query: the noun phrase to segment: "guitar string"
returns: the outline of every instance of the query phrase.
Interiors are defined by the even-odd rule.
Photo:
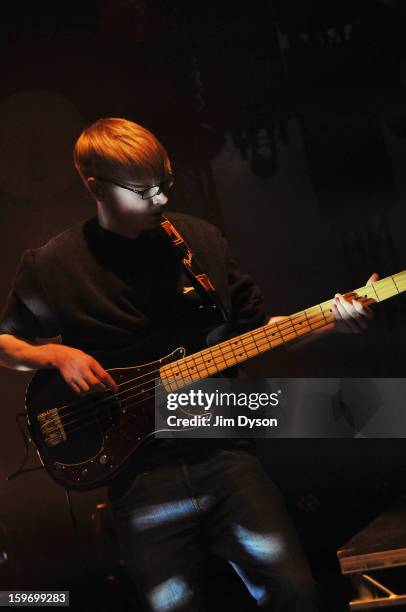
[[[97,417],[84,425],[84,421],[90,416],[96,416],[95,411],[93,414],[89,414],[83,419],[77,419],[65,425],[65,431],[70,434],[74,433],[90,425],[94,422],[95,423],[103,424],[108,416],[102,409],[100,418]],[[125,409],[134,408],[138,406],[149,399],[148,393],[153,390],[155,384],[159,385],[163,387],[162,381],[156,382],[156,377],[147,382],[152,382],[153,384],[147,391],[143,390],[123,400],[127,402],[132,399],[143,395],[147,395],[142,399],[138,399],[130,403],[126,403]],[[154,397],[155,401],[159,398],[163,397],[166,393],[165,387],[164,391],[156,393]],[[66,426],[74,424],[78,425],[79,423],[81,424],[67,431]],[[110,408],[116,408],[115,414],[121,409],[115,404]],[[320,326],[324,325],[325,321],[324,316]]]
[[[90,403],[91,406],[90,406],[93,411],[98,402],[100,404],[109,401],[111,404],[111,401],[115,401],[117,397],[137,388],[138,387],[129,387],[129,388],[122,392],[113,396],[110,393],[109,397],[102,399],[95,403],[94,401],[88,400],[87,403]],[[255,346],[258,350],[258,345],[256,341],[255,336],[252,336],[250,351],[253,346]],[[265,346],[269,344],[272,344],[272,340],[270,343],[267,336],[269,335],[264,332],[262,332],[265,333],[265,343],[266,344],[262,343],[264,347]],[[131,384],[131,380],[137,380],[137,378],[133,378],[135,379],[130,379],[130,381],[125,381],[125,383],[122,383],[121,386],[125,386],[126,385]],[[228,364],[225,360],[223,355],[223,360],[227,368],[231,366],[236,364],[232,363],[234,364]],[[146,374],[145,374],[140,377],[138,377],[138,380],[154,372],[155,371],[152,371]],[[210,372],[206,366],[207,372],[208,376],[214,373]],[[48,424],[51,420],[52,422],[52,417],[48,419]],[[287,329],[286,328],[286,325],[284,325],[283,330]],[[187,382],[193,382],[193,377],[192,379]],[[231,352],[234,352],[231,346]],[[246,353],[247,353],[244,346],[243,348]],[[212,356],[213,357],[214,357],[213,352],[211,352]],[[247,357],[251,357],[252,355],[251,356],[247,354]],[[281,336],[283,341],[283,333]],[[289,323],[289,320],[287,320],[286,323]],[[212,361],[209,358],[208,362]],[[324,317],[324,313],[322,312],[323,317]],[[273,337],[276,334],[272,334]],[[192,362],[196,364],[196,361]],[[145,380],[144,382],[141,384],[145,384]],[[65,417],[67,416],[63,417],[61,418],[67,418]],[[291,317],[291,319],[293,318],[295,317]],[[267,328],[268,332],[269,328]],[[158,371],[157,369],[155,372]],[[250,335],[249,332],[248,335]],[[82,413],[82,408],[81,411]]]
[[[130,387],[112,395],[113,391],[111,389],[101,392],[96,402],[89,397],[84,398],[74,403],[63,406],[58,409],[59,418],[62,420],[67,417],[71,416],[75,412],[82,412],[84,404],[91,404],[93,408],[95,404],[101,404],[107,401],[110,401],[144,384],[144,381],[135,387]],[[252,331],[256,332],[259,330],[266,335],[263,339],[262,346],[267,346],[270,342],[282,339],[283,341],[283,334],[281,334],[272,340],[269,340],[267,332],[271,330],[274,326],[280,331],[286,331],[288,328],[292,334],[291,325],[283,325],[273,324],[265,327],[266,331],[261,328]],[[127,385],[140,380],[153,373],[157,373],[166,365],[179,365],[180,359],[170,364],[165,364],[159,368],[137,377],[135,377],[119,384],[118,387],[124,387]],[[211,352],[212,358],[215,357],[214,352],[216,352],[220,355],[233,355],[235,358],[235,353],[233,347],[232,346],[226,351],[222,351],[213,347]],[[313,316],[312,321],[312,325],[315,325],[321,321],[325,323],[325,317]],[[195,353],[185,358],[190,360],[195,355],[200,353]],[[229,342],[233,345],[233,339],[231,339],[223,344],[227,344]],[[100,396],[107,394],[109,395],[99,400]],[[201,356],[202,363],[197,365],[200,366],[204,364],[204,360]],[[254,332],[247,332],[247,338]],[[252,349],[254,346],[256,341],[252,340]],[[75,409],[71,411],[67,411],[67,409],[72,407]],[[282,321],[279,323],[290,323],[287,321]],[[235,364],[227,364],[227,368],[231,366]],[[192,363],[196,363],[195,359]],[[63,415],[60,414],[63,410]],[[319,327],[318,325],[315,329]],[[237,337],[241,338],[242,336]]]
[[[97,412],[97,404],[93,404],[92,406],[93,410],[90,414],[85,415],[83,419],[77,419],[68,423],[66,425],[75,423],[84,422],[89,416],[93,416],[95,413],[95,409],[94,411],[95,407]],[[122,401],[128,402],[128,400],[143,394],[144,390],[141,392],[126,398]],[[133,407],[144,401],[149,398],[145,398],[145,399],[137,401],[137,402],[130,404],[127,405],[127,407]],[[138,387],[134,387],[129,389],[128,388],[127,392],[135,389]],[[113,406],[116,407],[116,402],[113,402]],[[71,433],[75,430],[72,430],[68,433]],[[154,372],[151,372],[147,374],[151,374]],[[114,401],[114,398],[110,398],[108,399],[113,399]],[[156,381],[155,377],[153,380]],[[147,381],[147,383],[149,382],[151,381]],[[145,387],[145,383],[144,381],[144,385]],[[148,391],[151,390],[150,388]],[[86,424],[89,425],[90,423]],[[255,343],[255,338],[254,341]]]
[[[106,406],[101,410],[95,404],[92,406],[93,410],[88,412],[87,414],[80,418],[70,421],[64,425],[64,431],[70,434],[80,430],[85,426],[89,426],[93,422],[100,422],[102,419],[95,419],[84,424],[89,417],[97,416],[97,411],[102,415],[109,416],[104,409]],[[125,402],[138,396],[146,395],[153,389],[154,385],[152,385],[149,389],[145,390],[145,389],[121,401]],[[133,408],[149,398],[148,396],[143,399],[125,405],[125,408]],[[144,388],[149,382],[153,382],[155,384],[163,386],[161,381],[156,382],[157,380],[155,377],[143,384]],[[109,406],[109,407],[117,409],[116,410],[120,408],[114,400]],[[155,399],[165,395],[166,389],[164,391],[155,395]],[[70,425],[77,425],[76,427],[68,431],[67,428]],[[56,426],[55,428],[56,432],[58,429]]]
[[[74,420],[64,426],[64,431],[68,436],[96,423],[103,424],[111,418],[116,417],[118,413],[123,413],[123,407],[116,404],[110,406],[111,411],[109,415],[104,409],[96,408],[92,411],[90,411],[82,418]],[[151,396],[147,394],[153,391],[158,386],[163,388],[163,391],[156,392],[154,396],[155,400],[165,396],[166,391],[161,381],[159,381],[155,378],[151,378],[147,383],[147,385],[151,383],[151,386],[136,393],[125,400],[126,402],[124,411],[139,405],[151,398]],[[131,399],[142,397],[134,402],[127,403]],[[55,431],[58,431],[56,427]]]
[[[136,389],[137,387],[137,386],[133,387],[131,387],[120,393],[112,396],[110,395],[109,397],[95,403],[94,401],[89,400],[91,404],[92,412],[94,412],[94,409],[97,408],[97,404],[101,405],[100,404],[106,401],[110,401],[107,407],[111,406],[112,401],[114,406],[115,405],[115,401],[118,395],[121,395],[129,392]],[[159,371],[160,370],[156,370],[148,373],[138,378],[139,379]],[[273,341],[269,341],[268,337],[265,337],[265,344],[263,343],[264,346],[271,343]],[[253,348],[255,344],[256,348],[258,346],[254,336],[253,339],[252,337],[253,342],[251,342]],[[138,379],[136,378],[132,379],[129,379],[131,380],[121,384],[123,386],[127,384],[128,384],[132,381]],[[122,398],[122,401],[127,401],[133,397],[135,397],[134,395],[127,398]],[[321,304],[320,307],[323,317],[323,323],[325,323],[325,317],[324,313],[321,308]],[[189,384],[196,381],[192,379],[190,380],[189,380],[187,384]],[[145,381],[141,384],[143,385],[138,385],[138,388],[140,386],[145,386],[145,382],[149,382],[150,381]],[[226,362],[225,361],[226,367],[231,367],[231,365],[236,365],[234,364],[226,364]],[[82,410],[77,410],[78,413],[79,411],[82,415],[83,414]],[[313,320],[315,317],[318,321],[321,319],[313,316]],[[247,332],[248,336],[252,334],[252,332]],[[284,323],[289,323],[289,320],[285,320]],[[52,416],[48,421],[49,422],[53,420]],[[70,422],[66,424],[66,425],[70,424],[75,421],[70,421]],[[231,352],[235,355],[234,351],[231,348]],[[269,329],[266,325],[264,329]],[[212,374],[208,371],[208,376]],[[282,339],[283,341],[283,334],[281,334]],[[293,315],[290,319],[294,319]],[[320,325],[315,328],[316,329],[321,326]],[[287,329],[285,325],[283,329]],[[245,347],[243,347],[243,348],[246,353]],[[176,365],[176,362],[174,362],[173,365]],[[72,413],[68,416],[70,416],[74,413]],[[84,418],[87,418],[85,414]],[[250,357],[248,354],[246,356]],[[207,371],[209,369],[206,367]],[[262,332],[265,333],[267,332]]]
[[[232,338],[220,344],[224,344],[231,343],[240,339],[244,339],[255,333],[259,332],[266,333],[275,327],[279,333],[280,332],[285,331],[294,327],[289,323],[300,316],[298,315],[293,315],[290,318],[279,323],[272,323],[243,334],[233,339]],[[89,397],[85,397],[85,398],[77,400],[71,404],[67,404],[58,408],[59,414],[63,411],[67,413],[67,409],[71,407],[75,408],[80,407],[89,402]],[[137,376],[124,382],[119,384],[118,387],[122,387],[132,382],[140,380],[151,372],[149,372],[140,376]],[[206,348],[186,357],[186,359],[191,359],[195,355],[199,355],[199,359],[205,360],[200,354],[211,347],[206,347]],[[99,393],[99,398],[104,394],[109,394],[108,400],[113,389],[109,388]],[[217,349],[216,346],[212,347],[212,355],[214,350],[220,354],[222,353],[221,349]],[[164,364],[152,372],[157,372],[168,364]],[[316,319],[315,323],[319,321],[319,316],[313,316],[313,319]],[[172,363],[178,363],[182,360],[178,360]],[[283,334],[281,332],[281,337],[283,338]],[[117,397],[121,392],[116,394]],[[138,367],[134,366],[131,369]]]
[[[59,414],[62,409],[70,408],[68,407],[74,407],[74,410],[70,413],[65,415],[61,419],[68,417],[66,416],[71,416],[74,412],[78,412],[82,413],[83,403],[90,403],[92,408],[96,408],[97,404],[101,404],[105,402],[112,401],[112,399],[115,404],[115,401],[118,396],[126,393],[137,388],[137,386],[133,387],[131,387],[125,390],[124,390],[117,394],[111,395],[112,391],[108,390],[101,392],[104,394],[108,392],[109,396],[97,401],[96,403],[89,398],[84,398],[84,399],[72,404],[64,406],[58,409]],[[292,327],[291,322],[298,318],[302,317],[304,313],[306,316],[306,311],[301,311],[303,312],[298,313],[280,322],[280,324],[276,323],[272,323],[272,324],[264,326],[261,328],[257,328],[256,330],[252,330],[238,337],[241,338],[251,336],[256,332],[260,331],[268,336],[267,332],[275,326],[278,331],[284,331],[289,328],[291,330]],[[130,379],[117,386],[122,387],[147,376],[153,373],[159,372],[161,368],[151,371],[141,376]],[[306,310],[310,311],[316,308],[320,307],[323,317],[323,322],[325,322],[325,315],[322,310],[321,305],[313,307]],[[213,357],[213,350],[216,350],[222,355],[221,350],[214,348],[210,350]],[[235,353],[231,346],[229,350],[226,352],[230,353]],[[321,319],[318,317],[312,316],[312,320],[317,319],[318,322]],[[253,346],[256,345],[255,337],[253,337]],[[269,344],[268,338],[265,338],[265,344]],[[230,367],[236,364],[226,364],[226,367]],[[171,364],[173,365],[179,364],[179,360]],[[276,340],[283,338],[283,334],[279,334],[281,335]],[[228,341],[232,343],[233,338],[224,343],[225,345]],[[187,357],[190,359],[194,356],[192,355]],[[77,408],[79,404],[81,404],[81,408]],[[141,383],[138,387],[142,385],[146,383]],[[331,311],[329,308],[326,312]],[[52,417],[48,420],[52,421]],[[201,356],[202,361],[204,362],[204,360]],[[245,347],[241,347],[244,349],[245,351]],[[381,280],[386,280],[385,278]],[[206,350],[208,349],[203,349]],[[198,354],[200,353],[195,353]]]
[[[196,353],[189,355],[185,358],[172,363],[173,365],[177,364],[181,368],[188,369],[186,361],[192,361],[197,366],[201,366],[205,367],[205,360],[202,353],[206,352],[211,354],[212,358],[223,355],[234,353],[234,347],[240,340],[244,341],[248,338],[255,344],[255,339],[254,334],[264,333],[268,337],[271,330],[276,329],[275,333],[270,334],[274,336],[279,332],[288,331],[289,334],[295,333],[298,338],[295,328],[296,320],[300,319],[300,325],[304,320],[302,315],[307,313],[303,311],[288,317],[279,323],[275,322],[245,333],[233,339],[232,338],[213,347],[208,347]],[[71,407],[81,406],[89,401],[87,396],[81,400],[76,400],[74,403],[65,405],[59,408],[59,413]],[[305,318],[310,328],[312,324],[318,323],[320,319],[318,310],[316,315]],[[138,376],[119,384],[118,387],[124,386],[134,381],[141,380],[146,374]],[[230,344],[230,348],[226,351],[222,351],[219,346]],[[111,388],[99,393],[99,397],[104,394],[111,394]],[[275,340],[281,339],[284,340],[284,334],[280,333]],[[306,309],[310,311],[320,307],[320,305]],[[171,363],[162,366],[154,372],[160,371],[161,367],[170,366]],[[224,359],[226,368],[236,364],[227,364]],[[324,319],[325,315],[323,310],[321,313]],[[326,312],[331,312],[331,309],[326,309]],[[201,361],[197,364],[197,357]],[[243,345],[239,348],[245,349]],[[116,397],[121,394],[119,392]],[[212,361],[209,358],[208,362]]]
[[[72,424],[83,422],[87,419],[89,414],[96,414],[96,412],[103,412],[105,407],[117,407],[117,403],[114,398],[114,395],[109,398],[111,402],[107,405],[103,406],[102,410],[98,409],[98,404],[94,402],[91,406],[91,410],[86,414],[83,413],[83,411],[78,411],[83,417],[79,419],[74,419],[70,421],[63,423],[65,428]],[[57,428],[58,419],[54,417],[50,417],[47,421],[47,424],[53,423],[56,424],[56,430]],[[144,388],[139,394],[133,395],[129,397],[122,398],[121,402],[125,402],[132,398],[142,394],[145,390]],[[142,387],[146,388],[144,387],[151,381],[149,380],[143,383]],[[137,387],[133,387],[129,389],[128,388],[127,392],[137,389]],[[149,375],[153,374],[155,372],[150,372]],[[151,380],[158,380],[155,377]],[[152,389],[148,389],[147,392],[151,390]]]

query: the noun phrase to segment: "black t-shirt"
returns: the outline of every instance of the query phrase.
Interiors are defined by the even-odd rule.
[[[95,218],[77,225],[51,240],[41,248],[29,250],[24,254],[0,321],[0,333],[8,333],[26,339],[61,337],[63,343],[83,350],[99,358],[135,345],[142,347],[143,362],[160,357],[174,349],[177,345],[150,346],[148,340],[157,329],[190,329],[197,340],[197,351],[206,331],[207,322],[205,298],[198,293],[170,243],[159,230],[145,232],[135,239],[125,238],[102,228]],[[243,332],[263,324],[265,318],[261,293],[249,276],[241,273],[229,253],[227,242],[217,228],[206,222],[188,215],[172,213],[167,215],[189,244],[203,271],[208,274],[217,290],[228,318],[223,337]],[[142,462],[132,467],[132,471],[170,459],[174,448],[173,441],[160,440]],[[218,440],[184,440],[175,445],[177,452],[196,457],[210,448],[229,445]]]

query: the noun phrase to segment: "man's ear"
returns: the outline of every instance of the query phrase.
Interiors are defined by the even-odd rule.
[[[99,199],[104,196],[104,190],[99,180],[94,177],[91,177],[87,178],[87,184],[88,188],[91,193],[95,198],[95,199]]]

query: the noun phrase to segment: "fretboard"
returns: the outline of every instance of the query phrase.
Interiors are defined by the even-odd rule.
[[[216,374],[228,368],[244,362],[272,349],[291,342],[300,337],[305,336],[331,323],[334,319],[332,308],[332,299],[296,313],[276,323],[269,324],[210,347],[161,367],[160,372],[161,379],[168,391],[175,391],[189,384]],[[406,270],[345,294],[347,296],[358,296],[372,302],[380,302],[406,291]]]

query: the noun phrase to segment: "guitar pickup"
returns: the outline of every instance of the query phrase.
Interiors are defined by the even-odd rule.
[[[67,437],[57,408],[53,408],[38,414],[38,419],[44,441],[47,446],[54,446],[64,441],[66,441]]]

